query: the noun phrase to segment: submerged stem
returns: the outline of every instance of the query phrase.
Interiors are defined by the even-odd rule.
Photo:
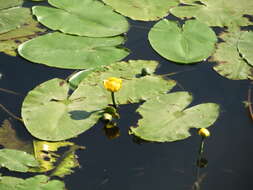
[[[20,118],[16,116],[6,108],[1,104],[0,103],[0,108],[1,108],[8,114],[15,119],[22,122],[23,124],[23,120]]]

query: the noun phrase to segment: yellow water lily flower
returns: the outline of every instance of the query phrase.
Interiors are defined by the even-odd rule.
[[[116,92],[120,90],[122,86],[122,79],[114,77],[112,77],[108,78],[109,79],[103,81],[104,86],[108,91],[112,92]]]
[[[203,137],[206,138],[210,136],[210,134],[209,130],[205,128],[201,128],[200,130],[199,128],[198,134]]]

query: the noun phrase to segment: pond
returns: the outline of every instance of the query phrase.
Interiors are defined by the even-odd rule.
[[[169,78],[177,81],[177,86],[170,92],[185,91],[190,92],[194,98],[191,106],[208,102],[220,104],[219,118],[209,129],[211,136],[205,140],[204,151],[203,155],[208,162],[205,167],[199,168],[196,163],[199,155],[199,147],[201,140],[196,129],[190,129],[191,137],[180,141],[160,143],[143,141],[129,134],[129,128],[136,125],[141,116],[135,110],[144,102],[132,104],[119,105],[118,110],[121,118],[116,122],[121,134],[116,138],[111,139],[105,134],[103,122],[99,122],[87,131],[69,140],[78,145],[85,146],[84,150],[76,151],[81,168],[75,168],[73,173],[61,179],[65,184],[68,190],[86,189],[91,190],[114,190],[118,189],[125,190],[149,190],[153,189],[162,190],[166,189],[179,190],[183,189],[222,190],[226,189],[235,190],[251,190],[252,186],[253,151],[251,147],[253,140],[252,136],[253,132],[252,119],[248,108],[244,102],[253,101],[248,99],[248,92],[252,85],[250,80],[230,80],[218,74],[213,68],[217,63],[209,60],[199,62],[192,64],[179,64],[168,60],[158,54],[151,46],[148,39],[149,31],[157,21],[136,21],[128,18],[130,27],[126,35],[125,47],[129,49],[131,53],[122,61],[135,60],[154,60],[160,63],[154,74],[161,75],[171,74]],[[54,78],[65,79],[75,71],[75,69],[63,69],[32,63],[19,56],[10,56],[0,52],[0,89],[0,104],[16,116],[20,117],[22,104],[27,93],[40,84]],[[32,138],[22,123],[11,116],[3,108],[0,112],[0,123],[8,120],[21,138],[27,140]],[[1,167],[0,172],[3,176],[12,176],[24,178],[34,176],[34,173],[25,173],[13,172]],[[215,30],[217,35],[225,30],[216,26]],[[171,15],[164,17],[171,20],[179,20],[175,17]],[[14,91],[8,93],[6,90]],[[248,26],[248,30],[253,28]]]

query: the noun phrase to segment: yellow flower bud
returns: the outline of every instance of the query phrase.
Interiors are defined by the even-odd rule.
[[[206,138],[210,136],[210,134],[209,130],[205,128],[201,128],[200,130],[199,128],[198,134],[203,137]]]
[[[104,86],[108,91],[113,92],[117,92],[122,86],[122,80],[119,78],[113,77],[112,77],[108,78],[109,79],[103,81]]]

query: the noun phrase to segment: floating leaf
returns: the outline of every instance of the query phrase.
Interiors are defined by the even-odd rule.
[[[0,0],[0,10],[3,9],[9,8],[21,5],[23,4],[23,0]]]
[[[38,166],[38,164],[34,157],[31,155],[26,153],[26,152],[10,149],[1,149],[0,152],[0,166],[8,168],[9,170],[21,172],[27,172],[29,169],[29,167],[34,167]]]
[[[31,141],[26,141],[19,139],[15,130],[15,129],[12,128],[12,125],[9,120],[4,120],[4,121],[1,127],[0,128],[0,146],[1,144],[4,148],[11,149],[15,149],[24,151],[30,153],[32,153],[33,148],[32,145]]]
[[[47,190],[64,190],[66,189],[64,183],[58,180],[49,180],[49,177],[48,177],[44,175],[36,175],[38,176],[31,177],[24,180],[24,179],[14,177],[6,176],[0,177],[0,189],[3,190]]]
[[[204,22],[210,26],[218,26],[220,27],[236,25],[239,26],[245,26],[250,25],[250,21],[242,15],[253,15],[253,0],[241,0],[240,2],[237,0],[223,1],[225,0],[207,0],[195,1],[189,0],[191,1],[182,1],[189,6],[179,6],[171,9],[170,12],[174,15],[181,18],[196,18],[201,21]]]
[[[169,60],[180,63],[192,63],[201,61],[209,57],[213,53],[217,39],[215,33],[206,25],[196,20],[186,21],[182,28],[179,27],[177,22],[164,19],[159,22],[153,26],[149,33],[149,40],[153,48],[162,56]]]
[[[248,63],[252,66],[253,66],[253,32],[251,31],[249,32],[244,32],[241,36],[238,42],[238,49],[244,59],[246,59]]]
[[[245,60],[244,61],[242,57],[240,57],[238,50],[238,43],[241,35],[243,35],[244,31],[233,31],[235,32],[225,33],[220,36],[220,37],[224,42],[219,43],[217,47],[216,51],[213,55],[211,61],[214,61],[219,63],[213,69],[221,75],[229,79],[236,80],[253,79],[253,70],[251,66],[247,64]]]
[[[192,96],[187,92],[177,92],[173,93],[166,94],[150,99],[138,108],[137,111],[141,114],[143,118],[138,121],[138,128],[131,127],[131,133],[140,138],[148,141],[163,142],[170,142],[184,139],[190,136],[189,129],[192,128],[207,128],[215,122],[218,117],[219,113],[219,105],[212,103],[206,103],[195,106],[185,109],[192,101]]]
[[[20,178],[13,177],[7,176],[0,176],[0,189],[3,190],[17,190],[16,187],[18,184],[23,183],[24,180]]]
[[[51,29],[55,30],[59,30],[65,33],[78,35],[82,36],[97,37],[104,37],[115,36],[123,33],[128,30],[128,23],[126,19],[120,15],[116,13],[109,7],[98,1],[94,0],[71,0],[73,1],[65,0],[48,0],[49,3],[56,8],[41,6],[33,6],[33,12],[37,17],[38,21]]]
[[[135,20],[149,21],[154,20],[158,20],[163,17],[167,16],[169,13],[169,9],[179,4],[178,0],[160,0],[159,3],[157,1],[151,0],[104,0],[102,1],[111,6],[118,12],[122,14]]]
[[[54,141],[58,141],[68,139],[76,136],[92,127],[98,120],[101,116],[105,107],[111,102],[111,98],[110,94],[103,86],[103,80],[107,79],[109,76],[120,77],[124,80],[122,89],[117,94],[117,100],[119,104],[124,104],[138,102],[169,91],[176,85],[175,81],[171,80],[165,80],[159,76],[153,75],[141,76],[141,72],[144,67],[152,71],[154,71],[158,63],[154,61],[148,61],[138,60],[140,61],[119,62],[103,68],[98,71],[94,72],[89,75],[81,82],[76,90],[68,97],[69,86],[64,80],[58,79],[52,79],[40,85],[28,93],[23,103],[22,110],[22,117],[26,127],[32,135],[40,139]]]
[[[93,68],[98,67],[102,65],[107,65],[122,59],[128,55],[128,51],[122,48],[118,48],[119,45],[124,42],[124,38],[119,36],[118,37],[104,38],[95,38],[83,37],[67,35],[56,32],[45,35],[36,38],[26,42],[19,46],[18,51],[21,56],[30,61],[37,63],[41,63],[49,66],[62,68],[75,69],[82,69]]]
[[[6,32],[10,31],[19,27],[24,24],[27,18],[29,18],[30,14],[30,10],[28,8],[14,7],[12,8],[0,10],[0,34]]]
[[[107,91],[105,89],[103,85],[103,81],[110,77],[115,77],[122,78],[123,82],[122,87],[123,88],[116,93],[116,100],[118,104],[136,103],[169,91],[176,85],[176,82],[172,80],[166,80],[159,76],[153,75],[141,76],[142,70],[144,68],[148,69],[152,73],[153,73],[158,63],[154,61],[137,60],[135,61],[134,60],[127,62],[119,62],[106,67],[102,70],[92,73],[82,81],[76,91],[76,93],[80,93],[88,90],[92,86],[96,86],[96,88],[92,88],[91,94],[99,94],[109,100],[108,103],[111,103],[111,94]],[[75,91],[73,95],[75,98]],[[91,101],[95,97],[92,97]]]
[[[33,20],[31,14],[30,17],[26,19],[25,23],[18,28],[9,32],[1,34],[0,35],[0,51],[12,56],[16,56],[16,50],[20,44],[28,40],[37,36],[46,31],[46,29],[39,26],[38,24],[39,23],[34,20]]]
[[[108,100],[96,94],[96,98],[94,99],[94,94],[90,94],[88,90],[86,91],[78,92],[74,97],[72,96],[68,97],[69,86],[64,80],[58,79],[53,79],[41,84],[37,87],[28,93],[23,103],[22,110],[22,117],[26,127],[31,134],[36,137],[43,140],[54,141],[58,141],[68,139],[76,136],[92,127],[97,121],[99,117],[99,113],[102,112],[102,108],[107,104]],[[87,101],[87,97],[92,97],[93,101],[91,102]],[[97,87],[91,88],[93,89]]]

